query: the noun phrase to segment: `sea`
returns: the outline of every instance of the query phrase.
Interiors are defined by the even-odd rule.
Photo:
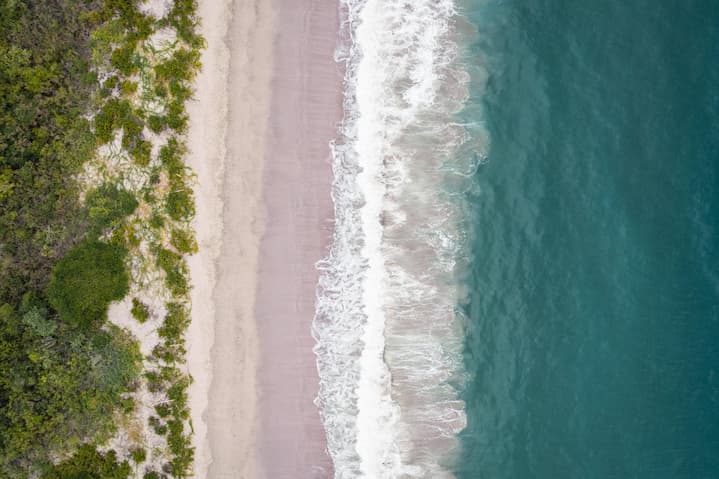
[[[719,479],[719,2],[708,0],[340,0],[342,26],[336,58],[345,71],[344,118],[333,145],[335,228],[329,255],[317,264],[320,276],[313,332],[320,382],[318,404],[337,478],[406,479]]]

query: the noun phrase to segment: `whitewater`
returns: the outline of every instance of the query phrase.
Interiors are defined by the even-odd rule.
[[[467,144],[486,146],[486,139],[456,119],[468,97],[469,75],[461,60],[460,16],[452,0],[343,0],[342,9],[344,19],[337,59],[345,67],[344,118],[338,139],[333,145],[335,232],[328,256],[318,264],[320,276],[313,332],[321,387],[317,401],[328,438],[328,447],[338,478],[449,478],[459,442],[456,435],[466,426],[464,404],[458,397],[464,378],[462,355],[464,337],[461,307],[464,295],[461,278],[469,263],[466,218],[463,194],[478,156],[463,154]]]

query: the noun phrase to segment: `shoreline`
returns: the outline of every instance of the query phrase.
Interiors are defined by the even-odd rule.
[[[194,379],[189,391],[195,453],[195,478],[232,478],[333,477],[324,431],[314,402],[319,386],[311,333],[318,273],[314,265],[326,254],[332,232],[331,169],[329,142],[335,138],[342,111],[342,73],[333,58],[339,27],[337,0],[225,0],[199,3],[200,30],[207,41],[193,101],[189,104],[188,163],[197,177],[195,230],[200,251],[188,260],[192,281],[192,321],[187,334],[188,368]]]

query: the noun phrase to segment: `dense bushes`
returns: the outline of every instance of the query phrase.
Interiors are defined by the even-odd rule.
[[[127,461],[118,463],[116,455],[114,451],[109,451],[107,454],[103,455],[96,451],[95,448],[89,445],[84,445],[70,458],[43,475],[41,479],[126,479],[131,474],[131,469]]]
[[[116,226],[118,222],[133,212],[138,207],[138,202],[133,194],[114,185],[110,184],[103,184],[98,188],[90,192],[86,197],[85,201],[90,219],[93,221],[93,232],[98,235],[106,228]]]
[[[11,2],[0,2],[0,243],[0,302],[17,302],[27,288],[42,289],[46,283],[53,263],[84,234],[84,218],[71,177],[93,152],[95,142],[84,114],[88,110],[95,78],[87,63],[89,32],[97,25],[88,14],[92,11],[93,3],[70,1],[42,1],[18,0]]]
[[[58,479],[126,478],[130,471],[128,463],[119,461],[114,453],[99,454],[93,444],[102,444],[113,432],[116,416],[132,411],[139,376],[142,359],[135,340],[105,321],[109,303],[128,293],[127,254],[147,239],[134,218],[126,220],[139,206],[134,193],[122,187],[116,171],[100,170],[104,183],[83,198],[75,180],[99,145],[110,143],[119,133],[123,152],[133,160],[133,182],[149,170],[153,176],[148,186],[136,194],[152,207],[149,225],[160,237],[150,241],[151,259],[164,275],[172,300],[159,332],[162,341],[148,359],[157,377],[148,375],[148,388],[168,393],[168,400],[156,425],[168,441],[167,461],[157,473],[156,452],[152,450],[146,477],[188,477],[193,453],[188,433],[186,391],[189,379],[178,367],[184,356],[183,334],[189,320],[187,268],[183,255],[195,251],[197,246],[187,224],[195,209],[184,160],[185,149],[181,137],[171,137],[155,164],[146,128],[155,133],[170,130],[180,136],[189,121],[184,106],[191,93],[190,82],[197,69],[202,38],[196,33],[195,0],[175,0],[167,17],[158,21],[138,11],[138,0],[18,0],[0,2],[0,477]],[[159,26],[175,27],[180,39],[176,50],[158,64],[143,57],[144,41]],[[131,313],[141,322],[152,317],[147,306],[135,298]],[[143,110],[152,91],[163,106],[151,112]],[[148,459],[144,449],[134,449],[132,455],[135,465]],[[49,462],[66,459],[54,467]]]
[[[86,328],[94,324],[100,323],[106,318],[108,305],[114,300],[122,299],[128,291],[128,276],[124,264],[126,253],[124,248],[115,244],[107,244],[97,241],[88,241],[71,250],[53,269],[48,290],[48,297],[51,304],[59,314],[61,319],[72,325]]]
[[[51,310],[38,298],[28,293],[18,310],[7,304],[0,307],[0,477],[23,478],[31,470],[41,468],[54,456],[75,448],[86,440],[104,440],[113,429],[113,411],[120,402],[122,393],[132,387],[139,370],[140,354],[136,344],[117,330],[82,332],[54,321]]]

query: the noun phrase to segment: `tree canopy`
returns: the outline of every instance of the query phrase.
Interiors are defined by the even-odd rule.
[[[126,250],[119,245],[103,243],[99,241],[86,241],[67,253],[53,268],[47,292],[50,303],[58,313],[62,320],[72,325],[86,328],[93,324],[101,323],[106,318],[108,305],[114,300],[122,299],[128,291],[128,277],[125,267]]]

